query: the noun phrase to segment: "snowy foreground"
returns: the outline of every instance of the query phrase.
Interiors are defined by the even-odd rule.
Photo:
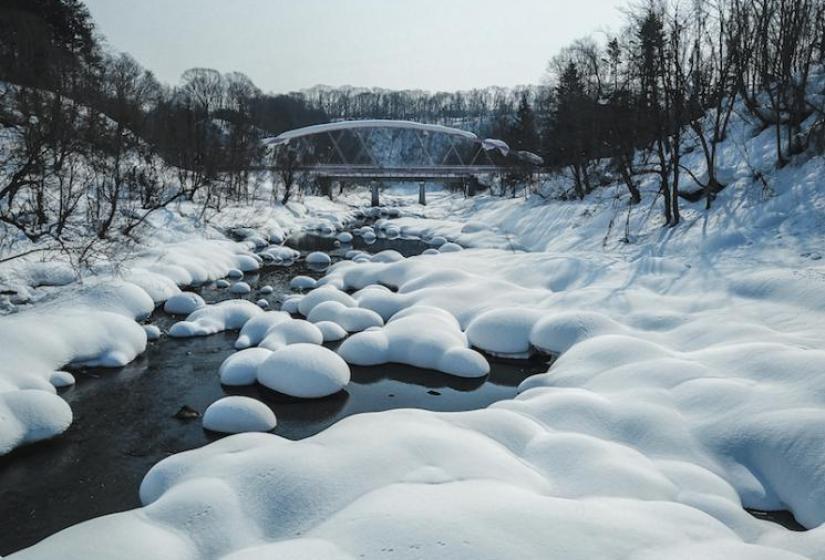
[[[538,350],[561,354],[548,373],[525,380],[518,397],[483,410],[450,414],[405,410],[354,416],[307,440],[292,442],[268,433],[242,434],[164,460],[150,471],[139,489],[144,508],[89,521],[55,535],[13,558],[223,559],[492,558],[638,559],[825,558],[825,267],[816,250],[823,248],[825,198],[814,187],[823,176],[821,160],[812,160],[770,198],[732,184],[707,216],[696,207],[686,209],[683,226],[663,231],[638,208],[633,216],[634,243],[619,244],[609,224],[625,220],[610,195],[585,202],[547,203],[442,196],[427,207],[403,206],[404,216],[376,225],[429,239],[440,235],[469,249],[404,258],[358,258],[335,265],[314,293],[287,302],[303,315],[324,304],[318,322],[339,324],[328,332],[368,330],[348,336],[339,353],[350,363],[416,362],[457,375],[484,375],[485,359],[461,341],[489,354],[516,357]],[[247,244],[190,240],[179,246],[164,245],[143,256],[118,283],[106,282],[70,299],[48,302],[0,320],[2,450],[63,431],[72,414],[47,382],[51,372],[70,362],[120,366],[145,348],[146,332],[136,322],[185,285],[260,266]],[[809,531],[798,533],[750,516],[743,508],[790,510]],[[250,327],[238,348],[263,343]],[[213,416],[223,426],[228,403]],[[206,321],[213,329],[240,328]]]

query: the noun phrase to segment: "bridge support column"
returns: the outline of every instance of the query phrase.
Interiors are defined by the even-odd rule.
[[[419,185],[419,204],[422,205],[426,205],[426,191],[425,182],[421,181]]]
[[[380,206],[379,195],[379,190],[377,181],[371,181],[371,206],[376,207]]]

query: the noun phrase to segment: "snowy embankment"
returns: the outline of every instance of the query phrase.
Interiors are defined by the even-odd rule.
[[[607,253],[601,247],[610,207],[602,200],[541,206],[479,200],[464,214],[444,214],[437,223],[402,217],[392,223],[467,242],[449,228],[471,229],[478,243],[503,238],[506,227],[515,243],[530,246],[528,222],[539,212],[550,224],[542,244],[576,250],[530,253],[478,248],[404,259],[390,254],[374,259],[355,258],[334,266],[318,290],[293,300],[296,311],[308,314],[326,301],[338,301],[324,318],[344,322],[349,309],[369,309],[388,323],[349,337],[340,353],[350,361],[429,360],[435,368],[450,351],[453,333],[464,333],[471,344],[489,354],[520,355],[537,350],[561,354],[548,373],[525,380],[518,397],[479,411],[449,414],[404,410],[354,416],[307,440],[292,442],[271,434],[242,434],[164,460],[151,470],[140,488],[145,508],[80,524],[18,555],[22,558],[49,558],[59,549],[63,558],[220,558],[226,560],[267,557],[355,559],[367,557],[432,558],[825,558],[825,305],[825,269],[811,248],[823,246],[823,195],[805,182],[776,188],[771,200],[741,202],[743,185],[724,192],[708,217],[696,207],[686,209],[686,224],[675,230],[639,229],[641,241]],[[788,509],[810,530],[800,534],[750,516],[743,508]],[[445,333],[416,347],[414,333],[427,334],[420,324],[402,321],[429,314],[429,329]],[[823,176],[819,159],[796,170],[812,182]],[[487,206],[522,216],[520,221],[487,220]],[[447,197],[426,211],[435,212],[456,201]],[[566,220],[586,213],[576,229]],[[359,290],[351,297],[332,288]]]
[[[55,384],[64,384],[65,375],[54,375],[64,366],[89,366],[120,367],[132,361],[146,349],[147,335],[158,336],[153,327],[140,325],[158,306],[169,300],[167,311],[184,315],[204,305],[197,295],[181,292],[180,287],[198,286],[230,275],[257,270],[261,261],[250,249],[272,243],[279,244],[291,233],[304,229],[337,229],[353,215],[346,206],[313,197],[303,204],[228,209],[217,216],[206,231],[190,217],[195,210],[184,205],[155,214],[150,221],[150,228],[135,256],[118,263],[103,261],[79,283],[69,264],[58,258],[46,261],[33,257],[6,262],[0,269],[0,286],[18,297],[18,306],[6,301],[6,306],[19,311],[0,318],[0,456],[21,445],[49,438],[64,432],[72,422],[72,410],[56,393]],[[248,231],[248,239],[240,243],[226,240],[220,231],[234,229],[238,224],[253,225],[256,229]],[[273,255],[288,250],[277,247],[269,251]],[[21,300],[38,302],[32,306],[19,305]],[[204,239],[205,234],[217,239]]]

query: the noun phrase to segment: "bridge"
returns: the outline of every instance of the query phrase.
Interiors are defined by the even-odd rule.
[[[373,204],[378,205],[378,180],[421,181],[419,202],[426,204],[424,180],[461,181],[482,176],[511,172],[516,168],[535,167],[544,163],[540,157],[527,152],[513,150],[503,141],[489,138],[483,139],[471,132],[446,126],[394,120],[358,120],[315,125],[285,132],[266,141],[276,153],[273,169],[281,172],[305,174],[327,180],[370,180],[373,192]]]

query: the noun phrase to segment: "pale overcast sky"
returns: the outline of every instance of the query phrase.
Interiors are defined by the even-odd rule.
[[[624,19],[616,5],[624,5],[624,0],[119,0],[85,0],[99,28],[113,49],[130,53],[165,82],[176,83],[184,69],[199,66],[247,73],[260,88],[279,93],[322,84],[451,90],[494,85],[510,86],[541,81],[548,58],[578,36],[618,29]]]

